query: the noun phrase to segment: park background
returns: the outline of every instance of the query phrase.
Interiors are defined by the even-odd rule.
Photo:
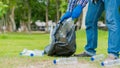
[[[52,60],[60,57],[52,57],[45,55],[46,56],[36,57],[24,57],[19,55],[20,52],[25,48],[32,50],[35,49],[44,50],[45,46],[47,46],[50,42],[50,36],[49,38],[50,28],[51,26],[55,26],[58,22],[60,18],[65,12],[67,8],[68,0],[0,0],[0,68],[61,68],[61,65],[56,65],[52,64]],[[75,25],[77,26],[76,31],[76,38],[77,48],[76,53],[79,53],[84,51],[84,47],[86,43],[86,39],[85,28],[84,22],[87,9],[87,6],[86,6],[83,11],[83,12],[80,17],[76,20],[75,21]],[[99,20],[98,26],[100,29],[99,28],[98,43],[97,54],[105,54],[105,57],[107,54],[107,41],[108,35],[107,29],[105,23],[105,17],[104,19],[105,13],[103,13]],[[79,58],[79,63],[74,65],[63,65],[62,68],[101,68],[100,63],[100,61],[92,62],[91,63],[90,58],[85,58],[87,57],[83,58]],[[116,68],[118,67],[113,67]]]

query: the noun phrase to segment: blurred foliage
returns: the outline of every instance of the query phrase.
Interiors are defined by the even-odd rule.
[[[2,4],[4,3],[0,1],[0,19],[3,15],[4,14],[5,14],[8,7],[8,5],[4,4]]]
[[[0,14],[1,18],[3,14],[5,14],[6,9],[4,8],[8,7],[10,9],[6,12],[9,12],[11,8],[15,7],[15,13],[14,11],[15,15],[15,21],[17,22],[21,20],[26,21],[28,18],[28,14],[26,13],[31,13],[31,19],[33,22],[37,20],[45,21],[45,13],[46,9],[45,11],[46,7],[46,0],[0,0]],[[57,14],[56,9],[56,0],[49,0],[49,1],[48,5],[49,4],[48,8],[49,12],[48,10],[49,17],[48,15],[49,20],[57,21],[56,20],[56,12]],[[65,12],[67,5],[67,0],[60,0],[59,3],[59,13],[62,14]]]
[[[67,3],[68,4],[65,0],[62,0],[60,5],[60,9],[59,9],[62,13],[62,14],[66,11],[67,7]]]
[[[31,15],[31,20],[34,22],[37,20],[45,21],[46,4],[46,0],[0,0],[0,17],[4,16],[2,15],[6,13],[6,11],[9,12],[11,8],[12,9],[15,5],[15,13],[14,11],[15,15],[15,21],[17,22],[21,20],[26,21],[28,20],[28,13],[32,14]],[[57,12],[56,9],[56,3],[57,1],[55,0],[49,0],[48,7],[49,12],[48,10],[48,12],[49,16],[48,14],[48,19],[51,20],[56,21]],[[65,12],[67,8],[68,0],[59,0],[58,2],[60,3],[58,3],[59,7],[59,12],[60,16],[62,16],[64,12]],[[104,12],[100,18],[100,20],[102,20],[103,22],[104,18]]]
[[[99,19],[101,22],[102,20],[104,24],[105,22],[105,12],[103,12]]]

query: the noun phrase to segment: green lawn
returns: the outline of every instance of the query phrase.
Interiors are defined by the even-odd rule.
[[[0,68],[59,68],[52,64],[52,60],[56,58],[59,58],[57,57],[51,57],[44,55],[46,56],[38,57],[24,57],[19,55],[19,54],[24,48],[31,49],[35,49],[44,50],[44,47],[49,44],[49,34],[41,33],[34,33],[30,34],[24,33],[7,33],[5,34],[0,34]],[[98,46],[97,50],[97,54],[99,54],[103,53],[103,54],[107,55],[107,31],[103,31],[99,30]],[[76,32],[77,39],[76,40],[77,44],[77,48],[76,53],[78,53],[83,52],[85,44],[86,44],[86,39],[85,30],[81,30]],[[79,58],[79,63],[83,63],[84,61],[84,64],[90,63],[90,65],[95,67],[96,68],[101,68],[100,64],[98,63],[100,62],[92,62],[88,59],[90,58]],[[77,67],[80,68],[82,67]],[[61,68],[63,68],[62,66]],[[75,68],[77,68],[76,66]]]

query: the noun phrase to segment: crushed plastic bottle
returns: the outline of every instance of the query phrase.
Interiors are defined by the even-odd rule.
[[[34,51],[34,55],[37,56],[43,56],[44,55],[44,51],[43,50],[39,50],[35,49]]]
[[[36,50],[38,49],[32,50],[25,49],[19,54],[22,56],[32,56],[30,57],[37,56],[43,56],[44,55],[44,51],[42,50]]]
[[[93,56],[89,59],[91,59],[91,61],[96,61],[103,60],[105,56],[103,55],[105,54],[101,54]]]
[[[19,54],[22,56],[29,56],[33,57],[34,55],[34,51],[26,49],[25,49]]]
[[[102,66],[111,66],[120,65],[120,59],[115,59],[117,60],[111,60],[102,62],[101,65]]]
[[[62,39],[63,40],[67,39],[66,38],[67,32],[69,32],[72,28],[74,25],[74,20],[71,19],[73,18],[70,18],[62,22],[63,23],[63,27],[62,25],[60,32],[60,36]]]
[[[74,64],[78,63],[78,61],[77,57],[70,57],[68,58],[60,58],[53,60],[53,63],[56,64]]]

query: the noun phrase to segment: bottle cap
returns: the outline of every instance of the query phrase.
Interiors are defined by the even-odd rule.
[[[29,55],[32,57],[35,55],[32,53]]]
[[[101,66],[104,66],[104,62],[101,62]]]
[[[92,56],[91,59],[91,61],[94,61],[95,60]]]
[[[18,54],[22,56],[22,52],[21,52]]]
[[[56,64],[57,63],[56,60],[53,60],[53,63]]]

